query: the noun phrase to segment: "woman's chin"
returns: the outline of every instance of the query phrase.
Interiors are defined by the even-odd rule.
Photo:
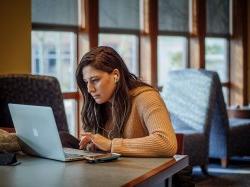
[[[106,102],[102,100],[97,98],[96,100],[95,98],[95,102],[98,104],[102,104]]]

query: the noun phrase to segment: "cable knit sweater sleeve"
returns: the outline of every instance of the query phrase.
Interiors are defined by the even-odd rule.
[[[116,138],[112,140],[111,152],[115,152],[120,153],[124,156],[152,157],[168,157],[172,156],[176,154],[177,148],[177,143],[176,138],[170,119],[168,112],[165,105],[158,92],[152,89],[148,90],[141,93],[135,97],[132,103],[136,111],[131,111],[139,114],[137,115],[132,115],[134,118],[138,116],[139,120],[137,119],[129,120],[134,123],[138,123],[138,120],[147,129],[148,133],[144,137],[134,138]],[[129,124],[135,126],[135,124]],[[136,131],[136,129],[132,132]]]

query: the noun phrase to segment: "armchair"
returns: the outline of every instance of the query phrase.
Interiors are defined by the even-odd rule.
[[[36,105],[47,106],[51,106],[54,114],[57,125],[59,131],[68,131],[68,126],[66,118],[66,115],[63,102],[63,98],[58,80],[54,77],[46,76],[35,75],[25,74],[10,74],[6,75],[0,75],[0,127],[12,127],[13,129],[13,124],[8,107],[8,103],[14,103]]]
[[[209,157],[213,158],[217,158],[221,159],[222,166],[226,167],[231,156],[250,156],[250,119],[236,118],[228,118],[226,107],[223,96],[221,83],[218,77],[215,79],[216,91],[216,103],[215,108],[213,114],[212,128],[211,129],[209,147]]]
[[[215,103],[215,91],[214,80],[216,73],[210,71],[189,69],[173,71],[168,74],[168,78],[167,82],[164,86],[162,95],[168,108],[173,125],[176,132],[183,134],[183,139],[184,143],[183,150],[184,154],[189,155],[190,163],[191,166],[197,165],[201,166],[203,173],[207,173],[208,156],[209,148],[209,136],[211,127],[212,119],[212,113]]]

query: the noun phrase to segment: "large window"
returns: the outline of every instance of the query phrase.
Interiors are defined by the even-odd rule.
[[[133,35],[123,34],[99,34],[99,45],[109,46],[115,49],[120,54],[130,71],[135,74],[138,74],[138,55],[137,51],[138,41],[137,37]]]
[[[173,36],[159,36],[158,39],[158,64],[157,68],[158,76],[158,85],[160,88],[164,86],[167,79],[168,71],[183,69],[187,67],[187,40],[185,37]]]
[[[98,45],[102,45],[109,46],[115,49],[121,56],[125,62],[129,70],[134,74],[139,75],[138,50],[139,43],[138,42],[138,36],[140,28],[139,0],[125,0],[127,1],[119,0],[106,0],[104,1],[99,1],[99,24],[100,32],[98,36],[99,37],[99,41]]]
[[[216,71],[218,74],[222,83],[224,96],[226,102],[228,105],[229,97],[229,72],[228,74],[229,68],[229,57],[228,59],[229,53],[228,49],[229,33],[229,16],[230,0],[210,0],[206,2],[206,34],[207,36],[205,40],[205,68],[209,70]]]
[[[157,73],[158,87],[161,91],[167,80],[168,72],[174,70],[183,69],[188,67],[188,54],[187,56],[188,48],[188,44],[189,22],[189,0],[159,0],[158,5],[158,20],[159,18],[158,26],[158,30],[159,34],[157,42],[158,43],[157,52],[158,61],[157,64]]]
[[[57,77],[60,83],[63,92],[69,92],[76,91],[76,86],[74,77],[76,62],[76,35],[71,32],[63,32],[41,31],[32,31],[32,72],[35,74],[40,74],[49,75]]]
[[[230,80],[235,77],[229,77],[230,58],[230,50],[237,50],[232,47],[232,38],[229,31],[230,25],[230,6],[239,9],[228,0],[209,0],[205,1],[181,0],[158,0],[152,1],[138,0],[54,0],[32,0],[32,73],[51,75],[58,78],[65,98],[65,106],[69,123],[70,132],[73,134],[79,133],[76,124],[80,125],[76,117],[79,116],[79,97],[76,84],[74,78],[74,73],[77,65],[78,57],[82,55],[91,48],[98,46],[109,46],[113,48],[120,54],[130,71],[140,77],[147,81],[161,90],[166,83],[169,71],[187,68],[204,68],[210,70],[217,71],[222,83],[225,100],[229,104],[229,95],[232,93],[230,89]]]
[[[228,82],[228,50],[227,39],[221,38],[206,38],[205,45],[206,43],[206,53],[205,57],[206,61],[206,69],[218,72],[220,79],[223,82]]]
[[[205,44],[206,48],[205,61],[206,59],[206,69],[214,71],[216,71],[218,74],[222,83],[226,83],[229,82],[228,69],[229,65],[228,62],[228,44],[227,39],[223,38],[206,38]],[[226,103],[227,101],[228,103],[228,87],[223,87],[223,91]]]
[[[38,31],[32,31],[32,74],[48,75],[56,77],[59,80],[61,88],[63,92],[74,92],[77,90],[74,76],[76,63],[76,35],[72,32]],[[76,134],[76,105],[74,101],[65,100],[65,109],[66,111],[69,129],[71,134]]]
[[[56,77],[59,80],[60,86],[64,96],[68,95],[64,101],[65,108],[69,130],[72,135],[77,135],[77,118],[76,118],[78,110],[77,90],[75,79],[75,73],[77,62],[77,39],[78,17],[78,0],[32,0],[32,72],[33,74],[48,75]]]

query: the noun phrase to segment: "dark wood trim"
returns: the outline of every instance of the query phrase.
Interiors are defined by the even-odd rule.
[[[158,31],[158,34],[161,35],[176,36],[182,36],[189,37],[190,35],[191,34],[187,32],[183,32],[171,31]]]
[[[234,0],[232,5],[233,13],[232,35],[230,43],[231,44],[230,49],[230,56],[231,60],[230,65],[231,65],[230,70],[231,83],[230,98],[230,104],[235,105],[248,105],[248,100],[247,98],[248,94],[248,90],[247,80],[248,78],[247,73],[248,69],[247,62],[248,58],[247,53],[248,53],[247,49],[247,41],[248,37],[247,28],[248,23],[247,16],[247,0]]]
[[[230,34],[218,34],[214,33],[213,33],[206,34],[206,37],[219,38],[230,38]]]
[[[138,49],[137,47],[137,73],[136,71],[137,75],[138,76],[140,77],[141,67],[141,57],[140,53],[141,49],[141,38],[139,34],[137,37],[138,44],[137,42]]]
[[[200,52],[199,50],[200,56],[200,64],[199,62],[200,67],[198,68],[205,68],[205,42],[206,24],[206,0],[197,0],[198,2],[198,7],[199,7],[197,11],[198,11],[198,15],[199,19],[198,24],[198,35],[200,46]]]
[[[125,29],[121,29],[117,28],[118,29],[106,28],[99,28],[99,33],[105,33],[120,34],[133,34],[138,35],[140,34],[140,30]]]
[[[227,63],[228,70],[227,74],[228,80],[228,91],[229,89],[228,94],[228,98],[227,103],[230,107],[231,103],[230,96],[231,98],[231,92],[230,88],[231,80],[230,74],[231,68],[230,63],[231,65],[231,57],[230,59],[231,53],[230,38],[228,38],[227,41],[227,59],[228,65]]]
[[[150,41],[151,47],[150,45],[151,55],[151,82],[152,86],[156,87],[157,85],[157,52],[158,48],[157,44],[158,34],[158,1],[153,0],[149,0],[149,21],[149,29]]]
[[[86,29],[89,36],[89,47],[90,49],[98,46],[98,41],[99,25],[98,27],[99,21],[98,23],[99,17],[99,13],[98,12],[99,8],[98,0],[85,0],[84,3],[85,1],[86,23]]]
[[[190,55],[191,57],[190,52],[191,54],[190,45],[190,36],[188,36],[187,39],[187,46],[186,44],[187,53],[186,60],[187,58],[186,64],[186,68],[190,68],[191,67],[191,63],[190,60],[191,60],[190,57],[191,59]]]
[[[63,99],[72,99],[79,100],[79,93],[77,92],[64,92],[63,95]]]
[[[220,84],[224,87],[230,88],[230,82],[223,82]]]
[[[248,17],[248,8],[247,4],[248,0],[243,0],[242,5],[243,10],[242,11],[242,29],[243,33],[242,33],[243,51],[243,105],[248,105],[248,26],[249,22]]]
[[[32,30],[47,31],[65,31],[74,32],[76,33],[79,29],[79,27],[77,26],[64,25],[54,24],[48,24],[36,23],[32,23]]]
[[[158,25],[157,20],[157,1],[153,0],[144,0],[143,3],[143,17],[144,17],[142,30],[140,34],[140,57],[141,61],[140,66],[140,75],[143,79],[145,81],[155,87],[156,87],[157,83],[157,29]]]
[[[206,23],[206,0],[192,0],[192,27],[190,41],[190,67],[193,68],[205,68],[205,43]]]
[[[85,0],[78,0],[79,4],[80,2],[80,8],[79,6],[80,10],[78,17],[79,16],[80,16],[79,21],[80,28],[81,30],[85,30],[86,26],[86,21],[85,17],[86,13],[85,2]]]

